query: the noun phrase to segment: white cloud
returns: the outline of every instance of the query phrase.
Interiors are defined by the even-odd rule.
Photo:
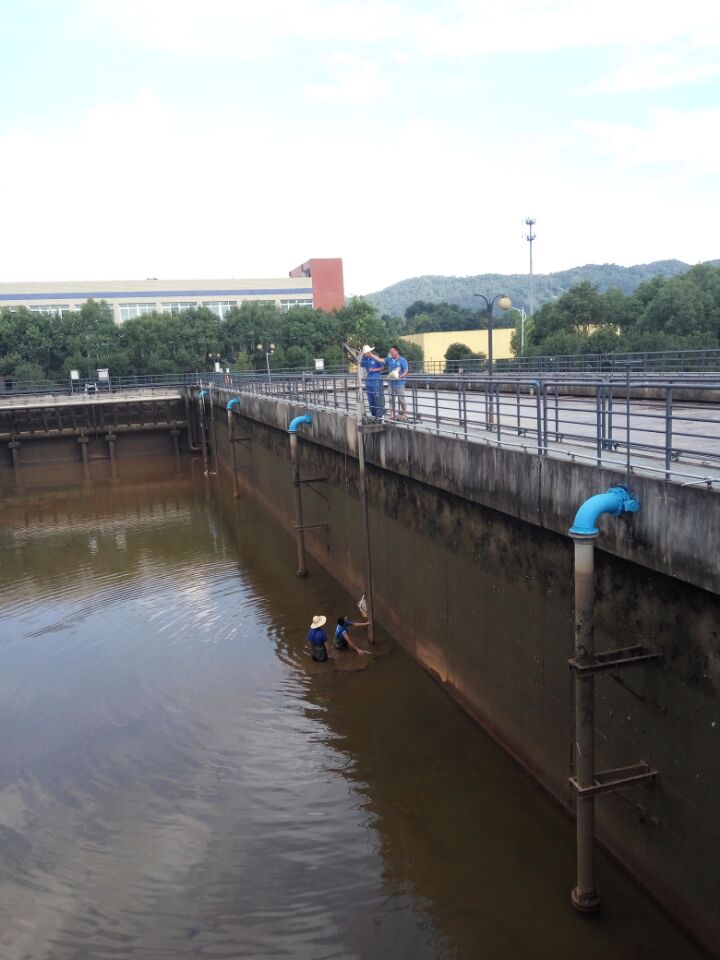
[[[690,175],[701,161],[683,159],[683,154],[711,154],[707,167],[718,163],[719,112],[658,113],[648,127],[587,125],[573,144],[563,137],[530,154],[520,139],[504,141],[501,149],[489,151],[482,135],[461,141],[421,116],[401,124],[390,134],[312,128],[294,135],[290,150],[285,130],[272,124],[249,127],[242,117],[222,119],[187,137],[187,118],[149,91],[132,100],[99,105],[60,130],[15,131],[0,135],[0,179],[14,186],[4,196],[3,219],[9,226],[0,237],[0,260],[7,280],[281,275],[310,256],[342,256],[345,261],[348,292],[363,293],[408,276],[426,273],[524,272],[528,261],[520,218],[531,213],[538,218],[535,252],[538,272],[590,261],[629,263],[673,256],[691,260],[715,257],[719,249],[706,211],[717,198],[695,189]],[[622,167],[649,163],[661,153],[689,175],[667,185],[651,167],[627,179]],[[581,217],[593,222],[587,232]]]
[[[362,59],[354,55],[337,53],[333,58],[335,76],[332,82],[324,84],[316,83],[307,83],[304,87],[305,95],[311,98],[328,102],[341,103],[364,103],[375,99],[385,93],[386,85],[382,79],[377,64]]]
[[[591,86],[589,92],[594,93],[622,93],[657,90],[715,79],[720,76],[720,64],[719,60],[705,61],[699,58],[698,51],[690,49],[682,52],[670,51],[656,52],[632,56],[619,68]]]
[[[590,137],[593,149],[598,154],[610,157],[619,168],[648,167],[661,169],[671,167],[688,176],[720,174],[720,107],[687,111],[660,109],[653,110],[650,123],[645,125],[582,123],[578,128]]]
[[[84,0],[87,23],[110,24],[134,45],[152,47],[193,55],[230,55],[242,58],[253,58],[279,48],[288,37],[321,43],[351,40],[358,43],[371,43],[401,35],[405,18],[397,5],[376,0],[343,1],[329,0],[263,0],[262,4],[249,0],[137,0]]]
[[[657,0],[653,4],[623,0],[605,0],[601,5],[568,0],[447,0],[417,5],[407,0],[389,3],[378,0],[274,0],[265,0],[262,4],[249,0],[154,0],[85,0],[87,20],[109,22],[133,43],[188,53],[249,55],[275,48],[286,38],[299,38],[316,43],[343,42],[362,44],[392,41],[396,49],[433,56],[480,56],[487,53],[613,47],[651,47],[683,40],[695,46],[717,47],[720,37],[720,6],[713,0],[685,0],[681,9],[672,0]]]

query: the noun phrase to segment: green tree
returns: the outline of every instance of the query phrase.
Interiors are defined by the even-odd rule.
[[[486,359],[486,355],[482,352],[474,352],[465,344],[461,342],[453,342],[447,349],[444,356],[446,361],[458,361],[469,360]]]

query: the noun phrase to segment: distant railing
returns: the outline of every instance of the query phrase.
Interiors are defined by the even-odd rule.
[[[720,349],[688,350],[602,354],[580,354],[518,357],[494,360],[494,370],[499,376],[513,373],[528,374],[587,373],[598,374],[622,374],[629,364],[633,371],[645,374],[654,373],[678,374],[691,373],[720,373]],[[453,361],[427,361],[411,365],[414,370],[438,375],[448,373],[457,375],[470,373],[487,372],[487,360],[470,359]]]
[[[636,471],[689,485],[712,486],[720,482],[720,375],[689,379],[691,390],[685,380],[632,376],[626,366],[623,379],[560,376],[550,377],[453,375],[412,374],[406,382],[407,419],[390,419],[393,386],[384,382],[380,402],[384,421],[405,429],[419,430],[484,443],[518,448],[540,456],[554,456],[621,470],[628,476]],[[213,373],[201,377],[203,387],[224,389],[232,393],[267,396],[319,409],[326,408],[354,414],[357,402],[357,381],[354,375],[311,374],[304,372],[268,377]],[[361,409],[364,422],[379,420],[369,416],[366,389],[362,389]]]
[[[191,386],[199,381],[200,374],[182,374],[153,375],[117,378],[112,377],[106,380],[88,378],[75,380],[50,380],[32,381],[14,380],[8,377],[0,378],[0,398],[11,397],[46,395],[92,395],[136,389]]]

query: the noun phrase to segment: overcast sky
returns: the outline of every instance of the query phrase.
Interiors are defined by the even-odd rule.
[[[297,0],[3,0],[0,36],[0,212],[0,280],[281,276],[308,257],[343,256],[348,293],[365,293],[413,275],[526,271],[525,216],[536,216],[535,270],[543,273],[589,262],[638,263],[674,257],[691,262],[720,257],[717,223],[720,167],[720,2],[716,0],[464,0],[401,0],[397,2]]]

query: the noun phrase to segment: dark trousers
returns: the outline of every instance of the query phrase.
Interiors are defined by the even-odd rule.
[[[381,380],[368,379],[365,385],[370,413],[371,417],[378,417],[382,416],[384,411],[383,394],[383,385]]]

